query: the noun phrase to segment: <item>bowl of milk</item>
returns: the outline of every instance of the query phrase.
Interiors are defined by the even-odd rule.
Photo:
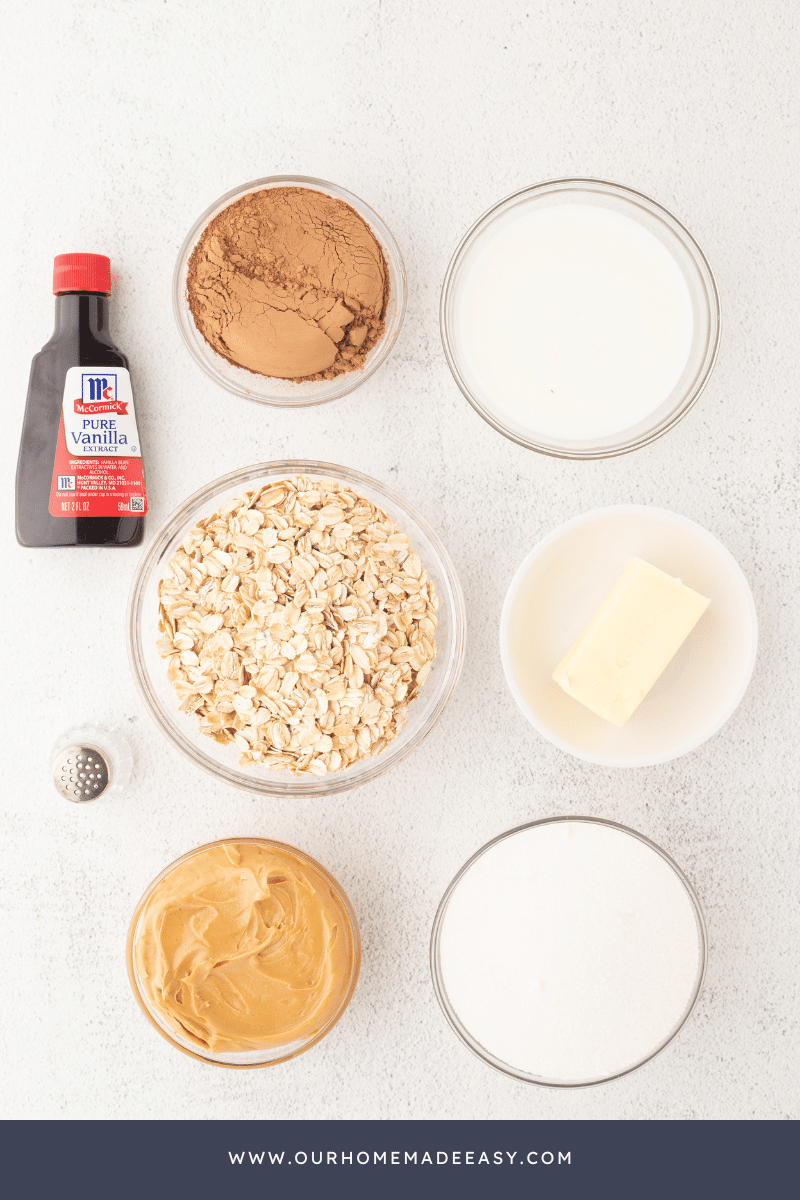
[[[707,939],[702,911],[690,883],[670,856],[643,835],[614,822],[590,817],[554,817],[520,826],[493,839],[466,862],[446,890],[434,922],[431,944],[431,966],[435,993],[447,1020],[462,1042],[487,1064],[518,1080],[553,1087],[577,1087],[607,1082],[640,1067],[665,1048],[683,1027],[698,999],[706,969]]]
[[[523,446],[554,456],[577,459],[610,457],[639,448],[662,435],[688,412],[705,386],[717,356],[720,332],[720,303],[714,278],[703,252],[682,224],[658,203],[624,186],[597,180],[565,179],[540,184],[514,193],[484,214],[463,238],[450,263],[441,293],[440,322],[445,355],[457,384],[477,412],[497,430]]]

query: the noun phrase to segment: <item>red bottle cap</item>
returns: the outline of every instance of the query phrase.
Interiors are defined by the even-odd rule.
[[[96,292],[108,295],[111,291],[110,259],[103,255],[83,253],[74,253],[54,256],[53,293],[58,294],[64,292]]]

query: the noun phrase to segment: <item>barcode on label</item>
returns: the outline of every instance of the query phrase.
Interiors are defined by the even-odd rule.
[[[130,501],[130,512],[144,512],[144,498],[141,496],[131,496]]]

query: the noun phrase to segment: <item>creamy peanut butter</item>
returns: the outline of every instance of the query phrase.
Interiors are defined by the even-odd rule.
[[[323,873],[286,846],[247,840],[215,843],[178,862],[156,885],[142,907],[133,948],[135,970],[145,1002],[177,1035],[215,1054],[277,1047],[314,1037],[339,1010],[350,987],[354,953],[352,929],[342,898]]]

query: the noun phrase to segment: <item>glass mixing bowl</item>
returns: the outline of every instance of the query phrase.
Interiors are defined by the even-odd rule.
[[[642,194],[621,185],[590,179],[561,179],[522,189],[495,205],[476,222],[459,243],[445,274],[440,305],[440,328],[445,355],[457,385],[475,410],[500,433],[521,445],[551,456],[573,459],[598,459],[619,455],[647,445],[668,431],[690,410],[705,386],[718,353],[721,319],[719,298],[714,278],[704,254],[685,227],[666,209]],[[526,213],[563,205],[590,205],[630,219],[655,237],[671,257],[686,284],[692,316],[692,330],[688,358],[671,391],[656,408],[630,427],[601,436],[571,439],[543,434],[515,420],[496,402],[470,365],[469,348],[459,324],[459,303],[466,278],[492,237]]]
[[[431,933],[430,962],[434,991],[446,1019],[463,1044],[486,1064],[506,1075],[524,1082],[555,1088],[583,1087],[609,1082],[639,1068],[656,1056],[677,1036],[692,1012],[700,994],[707,966],[708,944],[705,922],[698,898],[691,884],[673,859],[660,847],[642,834],[617,822],[594,817],[578,816],[557,816],[530,822],[500,834],[482,847],[463,865],[447,888],[436,913]],[[673,873],[685,894],[687,905],[693,914],[697,939],[697,964],[693,982],[684,1007],[678,1018],[637,1060],[610,1074],[567,1080],[545,1077],[501,1059],[478,1040],[461,1019],[448,993],[442,961],[442,937],[450,903],[461,882],[474,866],[500,844],[531,831],[555,825],[565,828],[583,825],[602,827],[634,838],[659,856]],[[474,971],[480,971],[480,943],[476,943]],[[603,1028],[599,1022],[597,1035],[602,1036]],[[540,918],[547,924],[546,911]]]
[[[126,950],[128,974],[135,998],[152,1026],[172,1045],[184,1053],[204,1062],[235,1069],[262,1067],[295,1057],[320,1041],[339,1020],[347,1007],[355,989],[360,967],[360,936],[356,917],[344,892],[333,877],[314,859],[293,847],[267,838],[253,837],[249,838],[224,838],[197,848],[180,857],[163,870],[148,887],[137,905],[130,924]],[[292,855],[298,860],[301,868],[304,864],[326,881],[345,921],[342,935],[347,940],[349,972],[342,982],[337,1002],[320,1017],[320,1024],[300,1037],[266,1049],[222,1053],[213,1051],[177,1033],[153,1005],[138,972],[135,947],[146,903],[156,888],[175,868],[214,847],[233,843],[253,843]]]
[[[165,521],[146,549],[132,583],[128,609],[128,651],[134,678],[147,710],[169,741],[195,764],[222,781],[249,792],[272,796],[323,795],[343,791],[374,779],[414,750],[424,739],[440,717],[456,685],[463,661],[466,627],[464,600],[455,570],[439,538],[422,517],[394,492],[367,476],[345,467],[316,461],[287,460],[249,466],[215,480],[192,495]],[[158,584],[172,555],[198,520],[215,512],[226,499],[231,499],[271,481],[298,475],[316,479],[333,478],[344,483],[386,512],[408,538],[430,577],[439,600],[436,653],[430,674],[415,699],[409,704],[407,724],[378,756],[361,759],[349,767],[326,775],[297,777],[260,766],[245,768],[238,766],[239,750],[232,744],[222,746],[200,732],[196,717],[179,711],[177,698],[156,645],[158,637]]]
[[[300,407],[323,403],[344,396],[369,378],[386,359],[394,347],[404,319],[407,292],[405,270],[399,248],[393,236],[375,212],[356,196],[333,184],[311,177],[273,176],[250,182],[227,193],[209,207],[193,225],[180,250],[173,277],[173,309],[181,336],[194,360],[211,378],[229,391],[248,399],[275,406]],[[186,285],[189,259],[205,228],[216,215],[246,194],[279,187],[309,188],[341,200],[351,206],[367,224],[382,249],[388,273],[389,290],[383,335],[369,353],[362,368],[341,374],[332,379],[298,382],[256,374],[230,363],[213,350],[197,328],[189,308]]]

